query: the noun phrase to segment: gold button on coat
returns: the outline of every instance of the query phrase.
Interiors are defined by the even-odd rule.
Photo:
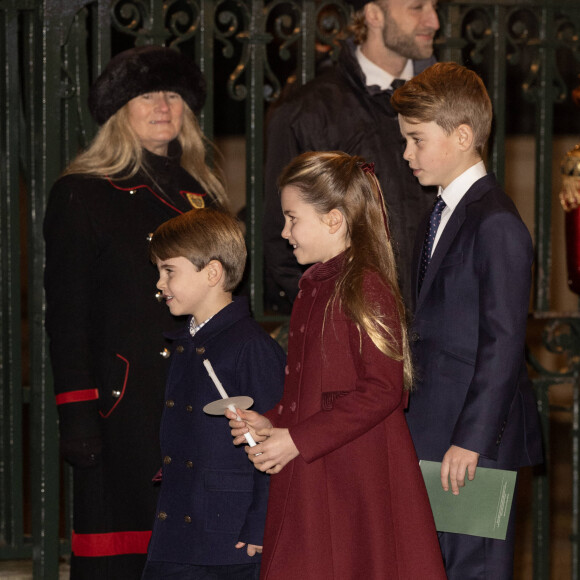
[[[185,515],[187,516],[184,516],[184,521],[187,523],[191,523],[192,519],[189,515]]]
[[[191,460],[187,460],[189,461],[186,461],[186,466],[191,469],[192,467],[193,469],[193,462]]]
[[[168,465],[169,464],[170,464],[172,460],[170,456],[165,456],[163,460],[164,464]]]
[[[167,400],[165,404],[166,404],[166,407],[171,408],[173,408],[175,404],[175,402],[174,401],[170,399],[171,400]]]
[[[163,512],[159,512],[158,517],[158,519],[162,520],[166,520],[168,516],[167,515],[166,513],[162,511]]]
[[[199,355],[201,355],[205,353],[205,347],[197,347],[196,349],[196,353]]]
[[[184,347],[181,345],[180,345],[176,348],[176,352],[180,353],[180,354],[184,352]]]

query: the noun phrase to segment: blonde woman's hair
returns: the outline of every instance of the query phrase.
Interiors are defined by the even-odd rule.
[[[128,105],[126,104],[108,119],[100,128],[88,148],[82,152],[68,165],[63,174],[87,174],[104,178],[114,176],[120,179],[131,178],[141,169],[148,174],[147,168],[144,164],[142,144],[130,125],[128,115]],[[182,128],[177,138],[182,148],[180,165],[197,180],[207,192],[213,195],[224,208],[228,206],[223,176],[219,170],[213,170],[207,165],[206,154],[208,148],[214,148],[205,138],[194,114],[184,101],[184,115]]]
[[[367,334],[378,349],[387,356],[403,363],[405,390],[411,390],[413,374],[405,321],[405,310],[398,285],[397,272],[393,250],[387,229],[388,219],[381,189],[377,179],[363,158],[340,152],[307,152],[295,158],[284,170],[279,179],[279,189],[292,185],[300,191],[300,197],[322,216],[336,208],[342,213],[346,221],[348,246],[345,255],[345,261],[326,311],[337,302],[344,311],[355,323],[359,331]],[[365,274],[370,271],[376,272],[392,294],[396,307],[397,316],[389,319],[389,313],[382,312],[379,304],[373,303],[362,293]]]

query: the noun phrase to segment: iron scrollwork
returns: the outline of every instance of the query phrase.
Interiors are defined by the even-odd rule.
[[[470,47],[469,54],[469,59],[475,64],[479,64],[484,61],[484,55],[486,50],[491,45],[493,38],[492,29],[493,15],[490,7],[480,7],[476,8],[471,8],[466,11],[463,16],[463,36]]]
[[[242,100],[246,98],[247,88],[238,82],[245,70],[250,57],[248,44],[251,19],[251,12],[247,5],[239,0],[220,0],[216,5],[215,17],[216,21],[215,37],[217,41],[223,43],[222,54],[225,58],[233,58],[236,52],[232,38],[242,43],[242,52],[238,63],[234,70],[229,76],[227,84],[227,92],[233,100]]]
[[[140,44],[145,42],[139,42],[140,39],[146,38],[150,35],[152,27],[148,4],[145,0],[119,0],[114,2],[111,8],[111,22],[115,29],[136,39],[136,44]]]
[[[305,8],[304,3],[292,0],[274,0],[263,7],[259,15],[254,14],[252,19],[245,2],[223,0],[216,5],[216,40],[223,44],[222,55],[227,58],[232,58],[236,53],[234,41],[241,43],[241,52],[238,63],[228,79],[228,94],[235,100],[244,100],[247,94],[247,89],[240,81],[249,66],[249,44],[258,43],[266,46],[263,69],[265,80],[264,95],[265,101],[275,101],[289,78],[275,74],[274,58],[282,63],[288,63],[295,59],[303,32],[302,23]],[[330,47],[329,54],[330,58],[336,58],[338,44],[337,40],[344,31],[349,21],[350,8],[341,0],[318,3],[314,12],[316,24],[315,31],[316,42]]]
[[[297,47],[301,34],[301,9],[297,2],[290,2],[287,0],[276,0],[268,5],[266,12],[266,23],[273,19],[273,24],[271,27],[266,24],[267,28],[271,28],[272,32],[271,40],[273,45],[278,47],[277,53],[280,60],[284,62],[290,61],[293,53],[292,49]],[[268,58],[264,64],[265,68],[266,82],[264,89],[264,96],[267,101],[272,101],[277,99],[281,92],[284,83],[276,76]],[[280,10],[285,6],[287,7],[287,12]]]
[[[262,66],[265,79],[264,96],[265,101],[274,101],[280,94],[283,86],[288,79],[275,73],[274,61],[291,63],[296,57],[302,35],[302,25],[306,2],[295,0],[274,0],[268,3],[239,0],[217,0],[212,7],[214,14],[214,37],[225,59],[238,59],[227,81],[227,92],[231,99],[239,101],[246,99],[248,89],[243,80],[250,64],[252,45],[260,44],[266,47],[264,59],[258,60],[258,66]],[[116,0],[111,6],[111,22],[116,30],[135,39],[135,45],[158,43],[176,46],[194,38],[199,30],[201,5],[204,0],[166,0],[162,5],[145,0]],[[344,0],[329,1],[312,3],[316,24],[314,32],[316,43],[327,50],[329,58],[336,59],[339,51],[338,41],[349,22],[351,9]]]
[[[529,348],[527,352],[527,359],[533,370],[543,377],[550,377],[556,379],[568,379],[577,375],[580,370],[580,317],[571,316],[561,317],[541,316],[537,317],[543,319],[548,318],[542,333],[542,345],[548,353],[564,358],[564,364],[558,364],[558,370],[549,369]]]
[[[171,43],[172,46],[181,44],[189,40],[195,36],[199,28],[200,20],[200,11],[199,2],[192,0],[172,0],[165,2],[164,12],[166,26],[171,36],[174,40]]]
[[[546,48],[548,43],[555,43],[552,62],[545,65],[550,67],[552,88],[551,98],[553,103],[562,103],[567,97],[567,86],[561,74],[556,55],[558,49],[569,49],[578,56],[579,42],[578,44],[577,26],[572,17],[559,12],[555,16],[556,33],[552,40],[545,39],[542,30],[542,14],[527,8],[517,8],[511,12],[508,22],[508,41],[515,50],[510,56],[511,64],[517,64],[524,60],[524,52],[529,50],[531,61],[522,88],[524,96],[529,102],[537,102],[541,85],[541,62],[539,56],[540,49]]]
[[[484,64],[490,55],[498,36],[505,39],[507,65],[518,67],[523,76],[521,86],[522,95],[528,102],[536,103],[540,97],[539,92],[542,88],[542,66],[549,66],[552,88],[550,95],[553,103],[562,103],[567,97],[567,85],[561,73],[561,64],[557,58],[558,51],[571,53],[576,60],[580,60],[580,23],[577,12],[565,8],[529,6],[525,5],[505,6],[506,12],[505,22],[498,23],[494,11],[500,7],[498,3],[485,1],[477,4],[457,2],[450,2],[440,6],[439,13],[442,30],[457,29],[461,33],[444,38],[441,34],[436,43],[437,49],[460,49],[466,64],[478,66]],[[539,54],[549,48],[556,50],[551,50],[551,61],[543,65]],[[543,31],[547,22],[552,17],[555,33]],[[458,16],[453,16],[453,10],[459,10]]]
[[[121,33],[135,38],[135,45],[152,44],[167,44],[174,47],[194,37],[199,27],[200,15],[200,0],[166,0],[162,4],[145,0],[116,0],[111,7],[111,22],[115,29]]]

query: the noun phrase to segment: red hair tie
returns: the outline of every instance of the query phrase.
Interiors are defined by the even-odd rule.
[[[362,171],[368,174],[370,174],[374,176],[375,174],[374,169],[375,165],[374,161],[369,163],[365,162],[366,163],[362,163],[359,165]]]

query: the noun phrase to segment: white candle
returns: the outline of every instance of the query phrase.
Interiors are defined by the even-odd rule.
[[[204,358],[203,363],[209,375],[217,389],[223,399],[229,399],[228,395],[220,381],[217,376],[212,366],[210,361]],[[255,441],[249,432],[244,434],[245,438],[251,447],[256,446],[256,442]],[[242,419],[237,415],[235,406],[231,404],[227,406],[232,412],[236,413],[237,421]]]
[[[227,393],[218,378],[209,360],[205,359],[203,363],[209,375],[220,394],[223,399],[229,398]]]

